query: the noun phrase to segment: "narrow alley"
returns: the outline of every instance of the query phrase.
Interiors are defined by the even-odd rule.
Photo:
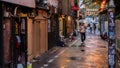
[[[68,47],[63,47],[54,52],[50,52],[50,53],[46,55],[49,57],[44,58],[46,57],[41,57],[38,59],[39,60],[33,63],[33,68],[108,68],[108,58],[107,54],[108,52],[108,48],[107,41],[105,41],[101,39],[100,38],[99,36],[95,35],[87,35],[87,40],[86,38],[84,47],[83,45],[79,45],[81,44],[81,41],[78,35],[77,39],[73,42],[72,43],[74,44]]]
[[[0,68],[120,68],[120,12],[119,7],[120,9],[120,4],[119,0],[0,0],[0,54]]]

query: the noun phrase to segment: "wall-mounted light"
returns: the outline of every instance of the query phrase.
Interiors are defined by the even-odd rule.
[[[97,3],[98,2],[94,2],[95,6]]]
[[[11,8],[8,7],[4,7],[4,12],[3,16],[6,17],[10,17],[10,13],[9,9]]]
[[[37,11],[33,10],[31,12],[27,13],[27,15],[29,18],[33,18],[37,16],[37,12],[36,14]]]
[[[68,21],[72,20],[71,19],[70,15],[69,17],[68,15]]]

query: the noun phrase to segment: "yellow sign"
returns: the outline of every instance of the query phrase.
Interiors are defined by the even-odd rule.
[[[20,17],[27,17],[27,14],[23,13],[20,13]]]

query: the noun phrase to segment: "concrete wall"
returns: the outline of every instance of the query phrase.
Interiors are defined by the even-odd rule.
[[[116,64],[116,68],[120,68],[119,62],[120,58],[120,20],[116,20],[115,23],[116,23],[115,27],[116,25],[115,31],[116,29],[116,41],[117,47],[116,52],[117,50],[116,54],[117,60]]]
[[[116,41],[117,47],[120,51],[120,20],[116,20],[115,22],[115,26],[116,36]]]
[[[120,20],[116,20],[116,29],[115,27],[116,33],[116,38],[119,38],[120,40]]]
[[[67,4],[68,0],[63,0],[62,3],[62,14],[68,15],[67,14],[68,9],[67,6],[68,8]]]
[[[71,15],[72,10],[71,9],[71,5],[70,1],[72,0],[62,0],[62,14],[69,15]]]

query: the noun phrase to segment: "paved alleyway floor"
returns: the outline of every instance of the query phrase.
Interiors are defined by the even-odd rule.
[[[72,46],[66,47],[61,47],[58,51],[51,55],[52,54],[47,55],[47,58],[42,61],[38,61],[33,64],[33,68],[108,68],[108,63],[107,65],[108,61],[107,57],[108,53],[107,50],[108,48],[107,41],[105,41],[101,39],[100,38],[99,36],[95,35],[90,35],[88,36],[87,37],[85,43],[85,44],[83,47],[81,44],[80,38],[77,39],[77,43],[75,40],[75,42]]]

